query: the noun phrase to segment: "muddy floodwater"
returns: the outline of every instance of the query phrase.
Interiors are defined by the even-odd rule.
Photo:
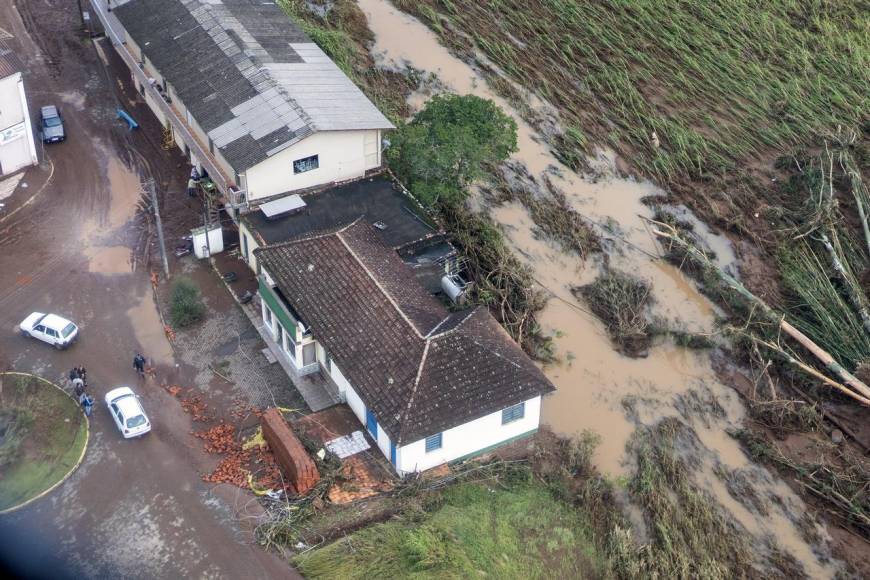
[[[536,281],[552,295],[539,321],[554,338],[560,362],[543,369],[558,390],[544,401],[543,421],[559,433],[571,436],[589,428],[602,437],[594,459],[601,471],[612,476],[624,476],[633,468],[626,459],[625,446],[638,424],[652,424],[664,417],[677,416],[694,428],[704,449],[699,453],[700,465],[694,476],[698,485],[710,493],[758,541],[774,538],[778,545],[799,560],[812,577],[829,577],[836,571],[826,558],[828,533],[820,528],[815,530],[821,540],[811,547],[799,530],[806,506],[780,479],[750,461],[727,431],[740,426],[746,411],[735,391],[717,380],[707,352],[691,351],[667,342],[651,347],[648,358],[630,359],[615,351],[601,323],[572,295],[571,288],[593,281],[599,270],[599,264],[567,254],[535,234],[536,226],[526,209],[516,202],[488,208],[490,215],[503,229],[514,251],[532,268]],[[592,176],[580,176],[558,162],[534,127],[525,122],[509,103],[494,93],[472,67],[451,55],[426,26],[383,0],[358,0],[376,39],[371,52],[382,66],[396,68],[410,66],[435,75],[447,90],[492,99],[517,121],[519,150],[511,160],[522,163],[538,182],[545,174],[565,195],[572,208],[595,224],[608,225],[605,236],[613,240],[609,258],[611,267],[643,277],[652,283],[653,313],[688,331],[713,333],[716,309],[677,268],[657,258],[661,251],[643,218],[652,217],[652,210],[641,202],[642,197],[664,193],[652,183],[617,177],[614,157],[604,150],[591,162]],[[740,473],[768,503],[765,516],[732,497],[717,472]],[[697,234],[716,252],[718,265],[735,272],[735,256],[729,242],[685,212],[680,216],[694,223]],[[718,412],[687,413],[688,402],[701,400]],[[417,108],[425,102],[425,96],[415,93],[408,102]],[[531,94],[528,101],[533,107],[546,106]]]

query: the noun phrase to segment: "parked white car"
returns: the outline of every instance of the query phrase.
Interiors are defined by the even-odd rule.
[[[19,324],[19,329],[23,336],[35,338],[54,346],[58,349],[64,349],[77,339],[79,331],[78,327],[72,322],[58,315],[34,312]]]
[[[139,401],[139,397],[128,387],[118,387],[106,393],[105,400],[112,417],[125,439],[143,435],[151,431],[151,425]]]

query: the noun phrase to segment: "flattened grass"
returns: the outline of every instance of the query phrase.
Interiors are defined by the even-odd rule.
[[[566,127],[580,128],[583,139],[568,138],[572,151],[591,143],[611,145],[645,173],[664,183],[685,177],[717,176],[733,170],[739,162],[753,162],[771,150],[785,150],[808,142],[820,132],[840,125],[851,126],[862,123],[870,102],[870,14],[861,0],[782,0],[760,3],[749,0],[689,3],[679,0],[544,0],[533,2],[522,0],[394,0],[399,7],[422,18],[450,46],[462,41],[461,32],[513,81],[536,91],[559,109]]]

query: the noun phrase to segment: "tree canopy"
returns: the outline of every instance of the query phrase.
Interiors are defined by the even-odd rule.
[[[390,138],[391,144],[386,153],[390,166],[408,188],[426,204],[451,203],[463,200],[467,194],[466,186],[482,175],[484,166],[501,162],[517,149],[517,126],[515,121],[501,110],[493,101],[470,95],[445,94],[436,96],[408,123],[400,127]]]

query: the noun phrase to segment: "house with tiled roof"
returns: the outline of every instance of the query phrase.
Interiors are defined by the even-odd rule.
[[[300,370],[313,369],[326,374],[399,474],[415,472],[473,455],[531,433],[538,429],[542,396],[555,388],[484,307],[451,312],[419,284],[408,266],[384,241],[380,230],[361,218],[343,227],[260,248],[255,252],[260,268],[263,321],[288,358]]]
[[[361,177],[382,166],[381,152],[382,132],[394,127],[327,55],[287,16],[278,3],[255,0],[91,0],[118,53],[130,68],[135,86],[164,127],[169,142],[176,144],[197,168],[206,170],[232,209],[252,203]]]

